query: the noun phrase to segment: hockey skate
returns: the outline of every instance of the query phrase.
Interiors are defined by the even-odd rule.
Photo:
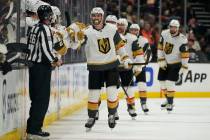
[[[95,116],[95,120],[98,120],[99,118],[99,111],[97,111]]]
[[[167,104],[168,106],[168,101],[165,101],[165,102],[161,104],[161,110],[167,109],[166,108]]]
[[[167,110],[169,114],[173,111],[173,106],[174,108],[173,104],[167,104],[166,109]]]
[[[135,121],[135,118],[137,115],[135,111],[135,109],[132,109],[128,108],[128,110],[127,110],[133,121],[134,119]]]
[[[149,110],[146,104],[141,104],[142,109],[145,115],[148,115]]]
[[[95,118],[89,118],[86,123],[85,125],[86,129],[86,133],[87,132],[91,131],[91,128],[94,126],[95,122]]]
[[[108,124],[111,129],[113,129],[115,127],[116,123],[115,119],[115,115],[109,115],[108,120]]]
[[[119,116],[117,111],[114,115],[115,116],[115,120],[119,120]]]
[[[26,137],[26,140],[51,140],[49,138],[50,134],[47,132],[41,132],[43,131],[40,132],[36,134],[32,134],[28,133]]]

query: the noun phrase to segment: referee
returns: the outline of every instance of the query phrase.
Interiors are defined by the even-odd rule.
[[[51,75],[52,67],[59,66],[61,65],[61,60],[58,60],[58,59],[53,52],[53,38],[50,26],[53,15],[52,8],[48,5],[41,5],[38,9],[37,11],[39,19],[39,23],[33,26],[29,34],[27,44],[30,50],[30,55],[28,56],[28,60],[32,62],[33,62],[33,66],[29,68],[29,93],[31,101],[31,105],[29,115],[29,117],[27,121],[27,140],[42,139],[46,139],[50,134],[47,132],[43,132],[42,129],[44,118],[48,108],[50,96],[50,89]]]

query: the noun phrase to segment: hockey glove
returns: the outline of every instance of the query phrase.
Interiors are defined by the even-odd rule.
[[[2,71],[3,76],[4,75],[8,73],[10,71],[12,71],[11,63],[10,65],[9,63],[5,61],[2,65],[1,63]]]
[[[132,63],[132,60],[129,58],[128,58],[124,60],[124,68],[126,69],[130,69],[131,67],[131,65],[128,65]]]
[[[141,73],[142,69],[142,66],[134,66],[133,69],[134,75],[137,76]]]
[[[182,65],[180,70],[179,71],[179,75],[184,74],[186,74],[188,70],[188,66],[184,65]]]
[[[78,41],[83,41],[85,36],[84,37],[84,32],[80,30],[77,34],[77,37]]]
[[[159,62],[158,60],[159,67],[164,70],[166,70],[167,64],[165,60],[160,60]]]
[[[5,62],[6,58],[5,54],[0,53],[0,64]]]
[[[0,53],[5,54],[8,52],[7,48],[4,44],[0,44]]]

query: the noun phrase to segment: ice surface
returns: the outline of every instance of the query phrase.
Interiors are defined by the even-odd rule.
[[[83,110],[61,120],[54,123],[46,129],[51,133],[51,139],[54,140],[210,140],[210,98],[201,99],[197,98],[189,99],[175,99],[175,104],[174,111],[169,115],[166,110],[161,110],[160,105],[165,99],[148,99],[148,106],[150,110],[149,115],[145,115],[141,109],[140,105],[139,100],[136,100],[136,110],[138,115],[134,121],[128,114],[125,100],[121,100],[118,111],[120,119],[117,123],[116,127],[112,131],[108,126],[107,115],[108,117],[106,102],[103,100],[100,109],[99,119],[96,123],[90,132],[86,132],[84,125],[87,119],[87,113],[86,109]]]

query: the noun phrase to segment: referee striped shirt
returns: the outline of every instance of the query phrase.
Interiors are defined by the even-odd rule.
[[[29,34],[27,43],[28,47],[30,50],[30,55],[28,56],[28,60],[33,62],[40,63],[49,63],[47,64],[54,62],[58,60],[58,59],[53,52],[53,36],[50,27],[44,24],[40,23],[34,25],[31,30]]]

